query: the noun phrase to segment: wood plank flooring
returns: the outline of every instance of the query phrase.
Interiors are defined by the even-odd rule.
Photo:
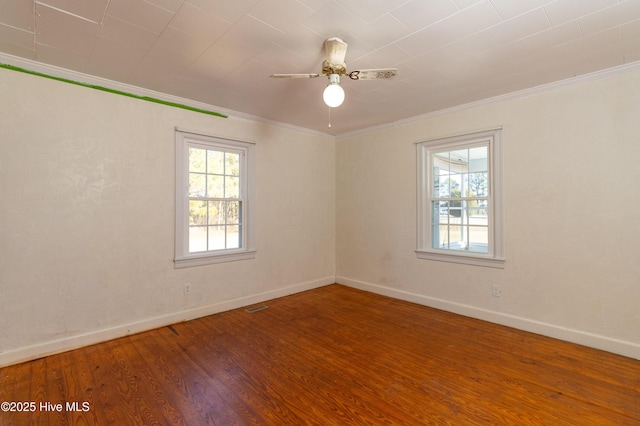
[[[338,285],[333,285],[267,302],[268,309],[249,314],[243,308],[0,369],[0,401],[35,402],[35,411],[0,412],[0,425],[457,425],[640,425],[640,361],[456,315]],[[46,411],[57,404],[63,404],[60,411]]]

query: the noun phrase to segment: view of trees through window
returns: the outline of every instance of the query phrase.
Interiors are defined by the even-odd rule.
[[[240,180],[241,157],[239,153],[225,150],[218,150],[194,147],[189,148],[189,185],[188,189],[189,205],[189,253],[217,250],[240,248],[242,244],[242,198]]]

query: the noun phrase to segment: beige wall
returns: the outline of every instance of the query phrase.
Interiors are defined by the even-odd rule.
[[[0,68],[0,195],[0,325],[0,365],[201,315],[248,304],[334,282],[335,272],[335,144],[332,137],[297,131],[246,120],[218,118],[11,71]],[[174,270],[174,127],[256,142],[256,259]],[[191,283],[192,295],[183,296],[183,283]]]
[[[389,128],[340,139],[336,142],[337,174],[337,281],[346,284],[640,358],[640,165],[640,71],[631,71],[536,92],[422,118]],[[504,162],[506,267],[502,270],[423,260],[416,258],[416,169],[415,142],[498,126],[504,126]],[[491,297],[492,283],[502,286],[502,297]]]

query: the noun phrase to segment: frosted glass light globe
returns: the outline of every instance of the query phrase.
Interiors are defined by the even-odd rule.
[[[323,99],[326,105],[330,107],[338,107],[343,103],[345,96],[344,90],[342,88],[339,84],[339,76],[336,74],[332,74],[330,77],[330,82],[328,86],[324,89],[323,95]]]

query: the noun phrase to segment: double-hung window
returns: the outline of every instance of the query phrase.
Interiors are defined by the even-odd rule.
[[[175,259],[176,267],[182,267],[250,258],[254,256],[253,241],[252,204],[253,151],[254,145],[250,143],[176,131],[176,226]]]
[[[500,128],[417,143],[418,167],[418,222],[417,253],[420,258],[503,268],[504,260],[502,213],[502,132]]]

